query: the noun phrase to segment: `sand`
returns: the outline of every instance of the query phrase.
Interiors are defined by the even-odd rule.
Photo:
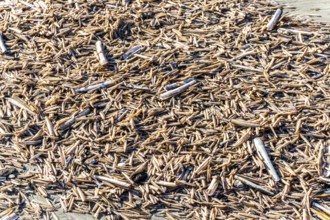
[[[312,20],[320,22],[330,22],[330,0],[317,0],[319,1],[311,0],[278,0],[278,2],[285,5],[286,6],[285,8],[290,14],[299,16],[300,17],[312,18]]]

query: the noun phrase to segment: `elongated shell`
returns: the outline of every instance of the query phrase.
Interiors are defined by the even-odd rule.
[[[7,98],[8,101],[12,104],[16,106],[25,110],[31,114],[36,114],[36,112],[35,112],[21,99],[15,96],[11,98]]]
[[[282,14],[282,10],[281,9],[277,9],[275,13],[272,18],[267,25],[267,29],[269,30],[273,30]]]
[[[160,99],[163,100],[170,98],[183,92],[188,89],[188,88],[196,83],[196,80],[193,80],[177,88],[164,93],[160,95]]]
[[[269,173],[273,178],[276,182],[280,181],[280,178],[277,173],[267,153],[264,145],[261,139],[257,137],[253,139],[253,142],[256,148],[258,153],[259,153],[263,160],[266,166]]]

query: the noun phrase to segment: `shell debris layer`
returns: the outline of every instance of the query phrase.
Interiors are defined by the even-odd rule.
[[[330,69],[329,30],[325,24],[305,23],[279,12],[271,29],[266,27],[280,7],[264,1],[234,0],[195,1],[181,0],[166,1],[138,0],[131,1],[103,0],[88,1],[12,0],[0,4],[0,28],[2,49],[0,59],[0,219],[56,219],[56,211],[92,214],[95,218],[118,219],[149,219],[153,217],[172,219],[294,219],[329,218],[329,149]],[[259,155],[252,142],[258,136],[266,146],[263,153],[268,159]],[[272,177],[268,167],[270,163],[278,176]],[[102,51],[95,48],[101,41]]]

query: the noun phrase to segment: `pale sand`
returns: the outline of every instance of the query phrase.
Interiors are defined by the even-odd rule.
[[[330,23],[330,0],[278,0],[276,1],[286,6],[285,10],[289,12],[289,14],[296,15],[299,17],[306,17],[310,18],[315,21],[323,22],[327,22]]]

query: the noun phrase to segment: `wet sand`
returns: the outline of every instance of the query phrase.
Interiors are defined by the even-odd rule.
[[[315,21],[321,22],[325,22],[330,23],[330,0],[317,0],[319,1],[311,0],[278,0],[276,1],[284,5],[285,5],[285,9],[292,15],[296,15],[299,17],[305,18],[310,18]]]

